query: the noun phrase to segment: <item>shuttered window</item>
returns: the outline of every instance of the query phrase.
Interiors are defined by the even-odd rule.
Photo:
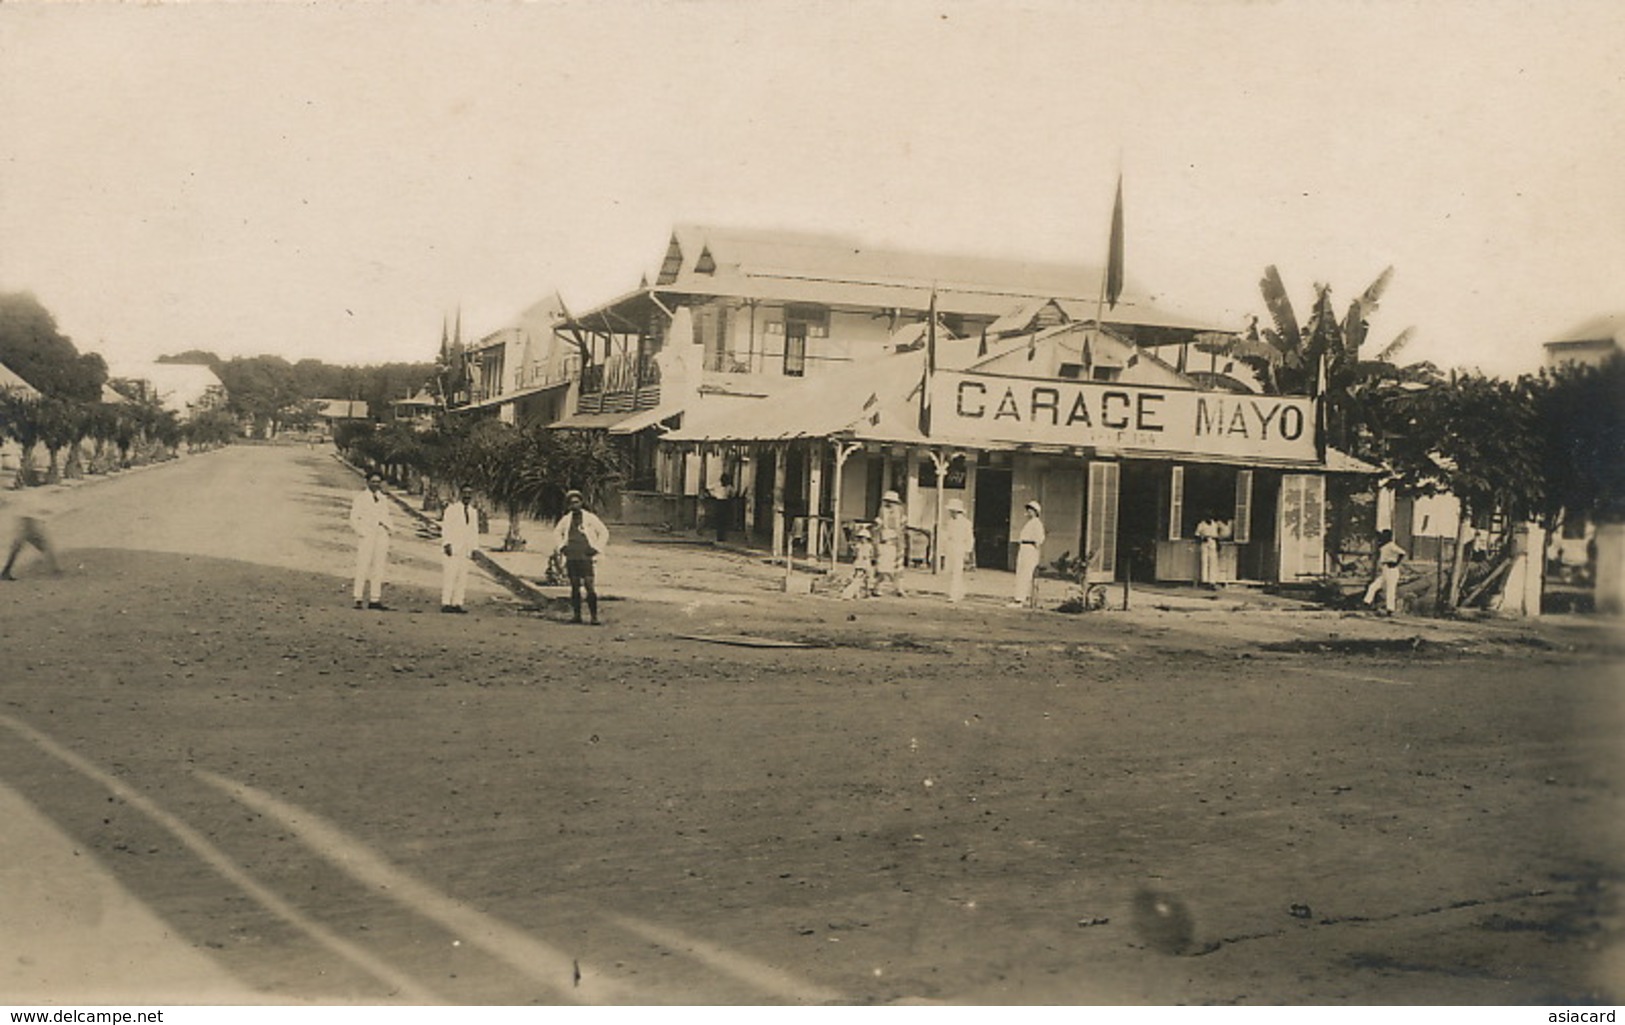
[[[1095,553],[1089,572],[1090,580],[1110,580],[1115,578],[1116,568],[1120,474],[1120,464],[1113,462],[1090,462],[1089,467],[1088,502],[1085,551]]]
[[[1250,525],[1252,498],[1253,471],[1249,469],[1237,470],[1236,485],[1235,512],[1233,523],[1232,539],[1239,544],[1249,543],[1250,539]]]
[[[1171,468],[1170,499],[1167,540],[1179,540],[1182,536],[1184,489],[1184,466],[1175,465]]]

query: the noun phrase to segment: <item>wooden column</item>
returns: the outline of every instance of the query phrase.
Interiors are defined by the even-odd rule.
[[[820,515],[822,492],[822,458],[824,446],[822,442],[815,442],[808,445],[808,515],[807,519],[808,545],[807,557],[809,562],[816,563],[821,556],[821,552],[818,548],[820,533]]]
[[[831,540],[831,571],[833,572],[837,564],[840,544],[843,539],[842,530],[843,469],[845,462],[851,454],[863,448],[861,443],[854,442],[845,444],[836,441],[834,449],[834,490],[832,498],[832,514],[833,524]]]
[[[953,458],[937,450],[931,450],[929,454],[936,469],[936,505],[931,548],[932,557],[931,561],[933,573],[939,572],[941,563],[940,540],[944,517],[944,489],[947,470]]]
[[[787,478],[787,464],[788,444],[779,443],[774,446],[775,460],[773,488],[773,512],[772,535],[773,555],[779,557],[787,554],[788,546],[785,497]]]

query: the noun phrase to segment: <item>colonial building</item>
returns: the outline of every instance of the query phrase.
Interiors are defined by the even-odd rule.
[[[579,391],[560,427],[596,428],[628,439],[637,468],[625,513],[682,520],[698,485],[699,468],[660,454],[656,441],[662,429],[688,423],[702,403],[770,398],[921,342],[921,326],[933,302],[943,331],[960,338],[977,338],[1014,312],[1025,309],[1034,316],[1057,297],[1071,309],[1088,303],[1099,288],[1100,272],[1083,267],[882,250],[839,236],[681,226],[672,233],[652,284],[647,276],[635,290],[565,320],[562,332],[583,354]],[[1143,298],[1129,297],[1115,308],[1124,321],[1152,334],[1158,321],[1194,330],[1153,309]],[[681,387],[668,380],[680,357]]]
[[[1370,474],[1375,468],[1318,447],[1315,404],[1310,398],[1204,388],[1158,353],[1135,345],[1118,328],[1071,322],[994,341],[952,339],[886,356],[754,407],[704,405],[661,442],[667,450],[687,450],[728,471],[743,495],[745,529],[778,549],[800,544],[810,557],[834,560],[844,552],[854,524],[872,518],[885,490],[900,492],[910,522],[910,559],[931,566],[946,499],[961,498],[975,527],[978,566],[1012,567],[1024,505],[1040,501],[1049,535],[1041,558],[1086,568],[1090,580],[1191,581],[1198,575],[1197,524],[1207,519],[1222,525],[1218,579],[1288,582],[1324,573],[1326,478],[1337,473]]]
[[[580,354],[575,344],[555,331],[563,316],[563,305],[555,298],[537,303],[525,310],[515,321],[469,345],[465,356],[468,384],[465,392],[453,397],[452,409],[498,418],[507,423],[534,422],[553,423],[569,412],[573,386],[580,375]]]

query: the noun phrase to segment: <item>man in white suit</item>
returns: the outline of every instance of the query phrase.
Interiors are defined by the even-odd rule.
[[[465,484],[460,490],[459,500],[447,505],[441,517],[440,527],[443,556],[443,577],[441,597],[441,613],[465,614],[464,602],[473,551],[478,547],[480,533],[478,509],[472,505],[473,489]]]
[[[383,578],[393,526],[389,500],[381,494],[382,477],[375,473],[368,477],[368,487],[354,498],[350,511],[350,524],[357,537],[357,552],[353,590],[355,608],[366,607],[382,611],[387,609],[382,600]],[[364,601],[370,591],[370,600]]]

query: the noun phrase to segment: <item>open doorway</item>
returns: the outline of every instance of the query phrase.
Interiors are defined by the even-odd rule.
[[[1008,468],[995,468],[983,466],[977,469],[973,527],[975,539],[976,563],[980,568],[1009,569],[1010,509],[1012,490],[1012,471]]]

